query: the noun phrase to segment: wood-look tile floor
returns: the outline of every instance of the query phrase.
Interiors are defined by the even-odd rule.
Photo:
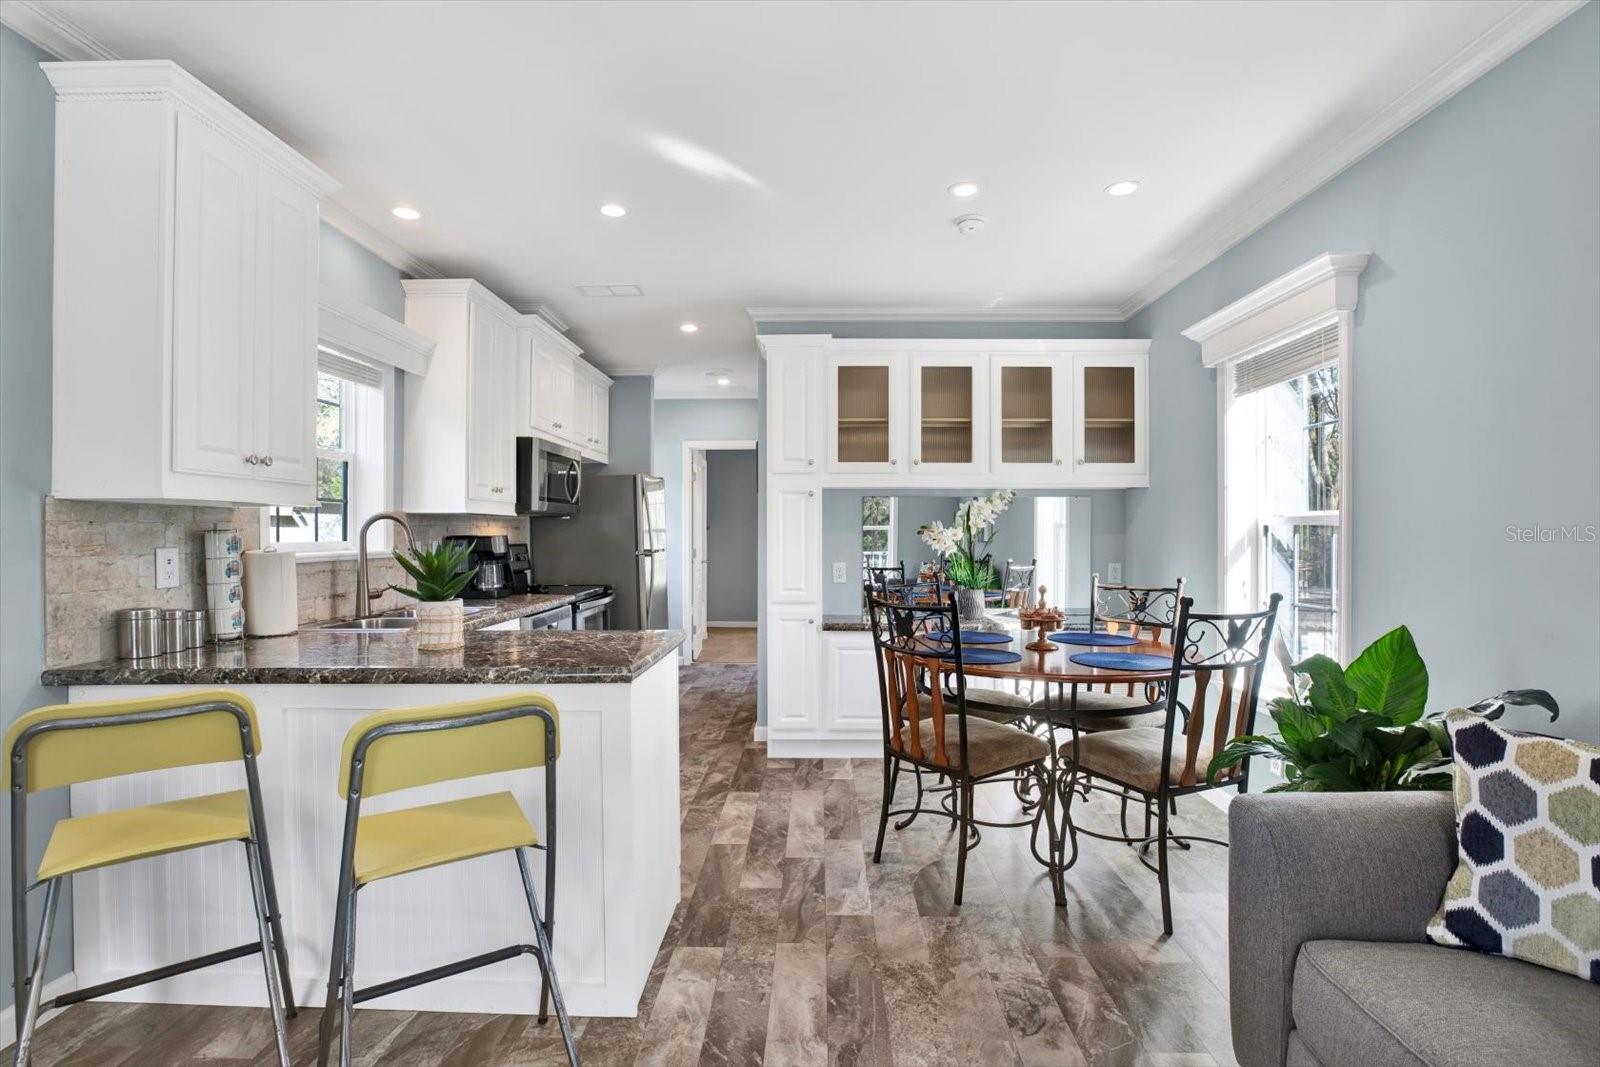
[[[956,846],[947,821],[925,816],[905,831],[889,830],[882,865],[869,862],[882,776],[877,760],[770,760],[752,739],[756,672],[749,666],[697,665],[682,680],[683,898],[650,976],[636,1019],[578,1019],[580,1052],[589,1065],[871,1065],[1103,1064],[1192,1065],[1232,1062],[1226,990],[1226,851],[1205,844],[1174,855],[1175,936],[1161,937],[1157,883],[1128,847],[1089,839],[1068,878],[1068,907],[1057,909],[1021,830],[988,829],[969,859],[964,906],[950,905]],[[35,1065],[262,1065],[274,1062],[267,1013],[257,1009],[88,1003],[70,1008],[40,1028]],[[529,1017],[363,1010],[355,1014],[356,1063],[389,1067],[504,1067],[565,1062],[554,1026],[541,1027]],[[1178,827],[1222,837],[1226,819],[1201,797],[1184,802]],[[317,1009],[292,1021],[295,1063],[314,1063]],[[1016,808],[1007,786],[979,788],[980,817],[1001,818]],[[1113,826],[1113,806],[1097,800],[1084,823]]]
[[[757,660],[757,629],[753,627],[713,627],[709,628],[696,662],[707,664],[755,664]]]

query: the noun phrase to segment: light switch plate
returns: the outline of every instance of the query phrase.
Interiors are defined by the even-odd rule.
[[[844,562],[837,561],[832,564],[832,581],[836,584],[842,584],[846,582],[846,567]]]
[[[155,583],[157,588],[172,588],[180,585],[179,552],[178,547],[162,547],[155,550]]]
[[[1107,566],[1107,581],[1112,584],[1118,584],[1122,582],[1122,564],[1119,562],[1110,562]]]

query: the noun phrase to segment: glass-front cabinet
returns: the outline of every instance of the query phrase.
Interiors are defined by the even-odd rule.
[[[1145,356],[1088,354],[1076,354],[1072,360],[1075,438],[1073,451],[1076,474],[1081,477],[1120,477],[1147,473],[1147,366]]]
[[[837,354],[830,357],[828,372],[828,467],[835,473],[898,473],[906,468],[903,460],[904,434],[901,422],[905,395],[905,359],[902,353],[849,355]]]
[[[1034,479],[1051,477],[1050,470],[1066,467],[1071,455],[1070,419],[1071,363],[1067,356],[1043,355],[994,355],[990,361],[990,406],[995,418],[991,429],[992,469],[996,474],[1011,474]]]
[[[913,475],[971,474],[986,472],[989,443],[987,439],[988,404],[987,357],[953,354],[918,354],[910,357],[910,461]]]

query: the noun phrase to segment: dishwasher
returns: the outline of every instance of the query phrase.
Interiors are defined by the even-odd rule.
[[[525,631],[563,630],[568,631],[573,630],[573,613],[570,605],[563,606],[520,618],[520,628]]]

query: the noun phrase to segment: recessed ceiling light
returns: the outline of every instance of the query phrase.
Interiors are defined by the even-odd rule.
[[[949,187],[949,191],[953,196],[964,198],[976,195],[979,191],[979,187],[976,183],[968,181],[964,181],[953,184]]]
[[[679,325],[680,331],[687,334],[692,334],[698,332],[699,328],[696,323],[686,321]]]
[[[1106,187],[1104,191],[1109,195],[1119,197],[1134,194],[1140,187],[1140,182],[1129,180],[1122,180],[1114,183]]]
[[[721,387],[727,387],[731,385],[731,378],[724,376],[716,378],[716,384]]]
[[[413,207],[402,205],[393,208],[392,213],[395,217],[407,221],[417,221],[422,217],[420,211]]]
[[[623,205],[615,203],[605,203],[599,209],[600,213],[606,217],[615,218],[619,218],[627,215],[627,210]]]

